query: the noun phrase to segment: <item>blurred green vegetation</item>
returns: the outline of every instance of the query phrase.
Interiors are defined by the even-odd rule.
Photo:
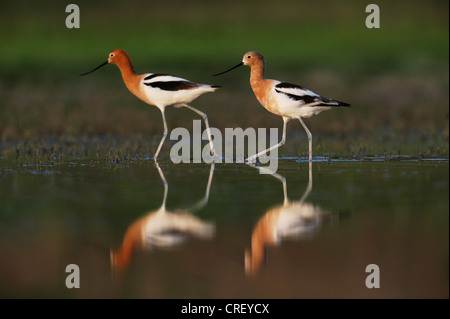
[[[194,81],[222,85],[222,90],[202,96],[191,104],[208,113],[211,126],[221,129],[228,127],[281,127],[282,121],[262,108],[255,99],[248,83],[249,70],[240,69],[221,77],[209,76],[239,62],[246,51],[255,50],[265,55],[267,64],[266,76],[303,85],[319,94],[351,103],[351,108],[331,110],[305,121],[313,134],[315,154],[347,155],[358,154],[418,154],[448,156],[449,114],[449,54],[448,1],[377,1],[381,14],[381,29],[368,29],[365,25],[367,3],[359,1],[306,1],[290,0],[268,1],[174,1],[76,1],[81,10],[81,29],[66,29],[66,3],[19,1],[0,4],[0,149],[3,153],[20,152],[28,147],[51,149],[52,145],[81,144],[87,141],[119,138],[121,144],[133,145],[133,151],[153,153],[153,147],[163,130],[159,110],[138,100],[127,91],[115,66],[108,66],[86,77],[77,76],[104,62],[112,49],[121,48],[129,52],[137,73],[158,72],[174,74]],[[298,122],[288,125],[287,145],[280,151],[292,154],[306,153],[306,136]],[[196,115],[189,111],[169,109],[167,113],[169,128],[181,126],[191,129]]]

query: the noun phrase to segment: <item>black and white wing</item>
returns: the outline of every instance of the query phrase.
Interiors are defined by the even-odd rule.
[[[326,106],[330,107],[337,106],[350,106],[349,104],[335,100],[324,97],[317,94],[308,89],[301,86],[285,82],[280,82],[274,86],[276,92],[289,98],[290,100],[295,101],[301,106],[306,105],[313,107],[314,106]]]

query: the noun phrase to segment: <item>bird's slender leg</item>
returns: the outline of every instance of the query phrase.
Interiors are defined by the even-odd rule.
[[[301,117],[299,117],[299,120],[306,132],[308,137],[309,147],[309,161],[312,162],[312,135],[310,131],[309,131],[307,127],[304,123]]]
[[[251,162],[262,155],[272,150],[280,147],[285,144],[286,138],[286,133],[287,123],[289,120],[289,118],[287,117],[283,117],[283,122],[284,120],[283,127],[283,132],[282,139],[279,144],[274,145],[269,148],[254,155],[247,158],[246,161],[247,162]]]
[[[162,138],[156,152],[154,156],[154,161],[157,162],[157,158],[160,151],[165,140],[167,135],[168,135],[168,129],[166,120],[165,115],[165,110],[163,107],[161,110],[164,127],[163,137]]]
[[[207,114],[202,112],[199,110],[191,106],[186,103],[185,103],[182,105],[203,117],[205,124],[208,137],[209,141],[211,156],[216,157],[216,155],[213,142],[212,139],[209,124]]]

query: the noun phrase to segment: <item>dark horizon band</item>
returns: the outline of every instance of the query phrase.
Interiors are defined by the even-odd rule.
[[[83,76],[91,73],[102,67],[107,64],[108,64],[108,61],[107,61],[103,63],[97,67],[90,71],[82,74],[79,75],[82,76]]]
[[[225,71],[215,74],[214,74],[211,76],[216,76],[224,74],[230,71],[243,65],[245,63],[241,62],[240,63]]]

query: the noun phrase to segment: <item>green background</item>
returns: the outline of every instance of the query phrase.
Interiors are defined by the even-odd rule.
[[[221,77],[210,77],[238,63],[246,51],[257,50],[266,57],[266,77],[300,84],[321,95],[350,103],[353,107],[326,112],[305,121],[313,135],[314,154],[343,156],[380,155],[448,156],[448,87],[449,83],[448,1],[377,1],[380,11],[380,29],[368,29],[365,24],[367,3],[362,1],[293,1],[115,1],[106,1],[77,1],[80,11],[80,29],[68,29],[65,24],[67,3],[50,1],[19,1],[0,4],[0,124],[1,150],[4,156],[31,153],[40,154],[44,148],[63,151],[64,146],[85,144],[98,149],[98,145],[109,145],[101,154],[111,149],[152,154],[162,133],[161,112],[132,96],[127,90],[116,67],[111,65],[85,77],[78,76],[105,61],[109,52],[117,47],[126,50],[131,57],[137,73],[169,73],[197,82],[221,85],[221,90],[198,98],[192,104],[208,114],[210,125],[222,130],[227,127],[282,127],[281,119],[262,108],[254,96],[248,82],[250,70],[242,68]],[[305,155],[306,135],[298,122],[288,125],[287,143],[280,154]],[[169,109],[167,113],[169,128],[181,126],[192,130],[192,120],[199,117],[188,110]]]

